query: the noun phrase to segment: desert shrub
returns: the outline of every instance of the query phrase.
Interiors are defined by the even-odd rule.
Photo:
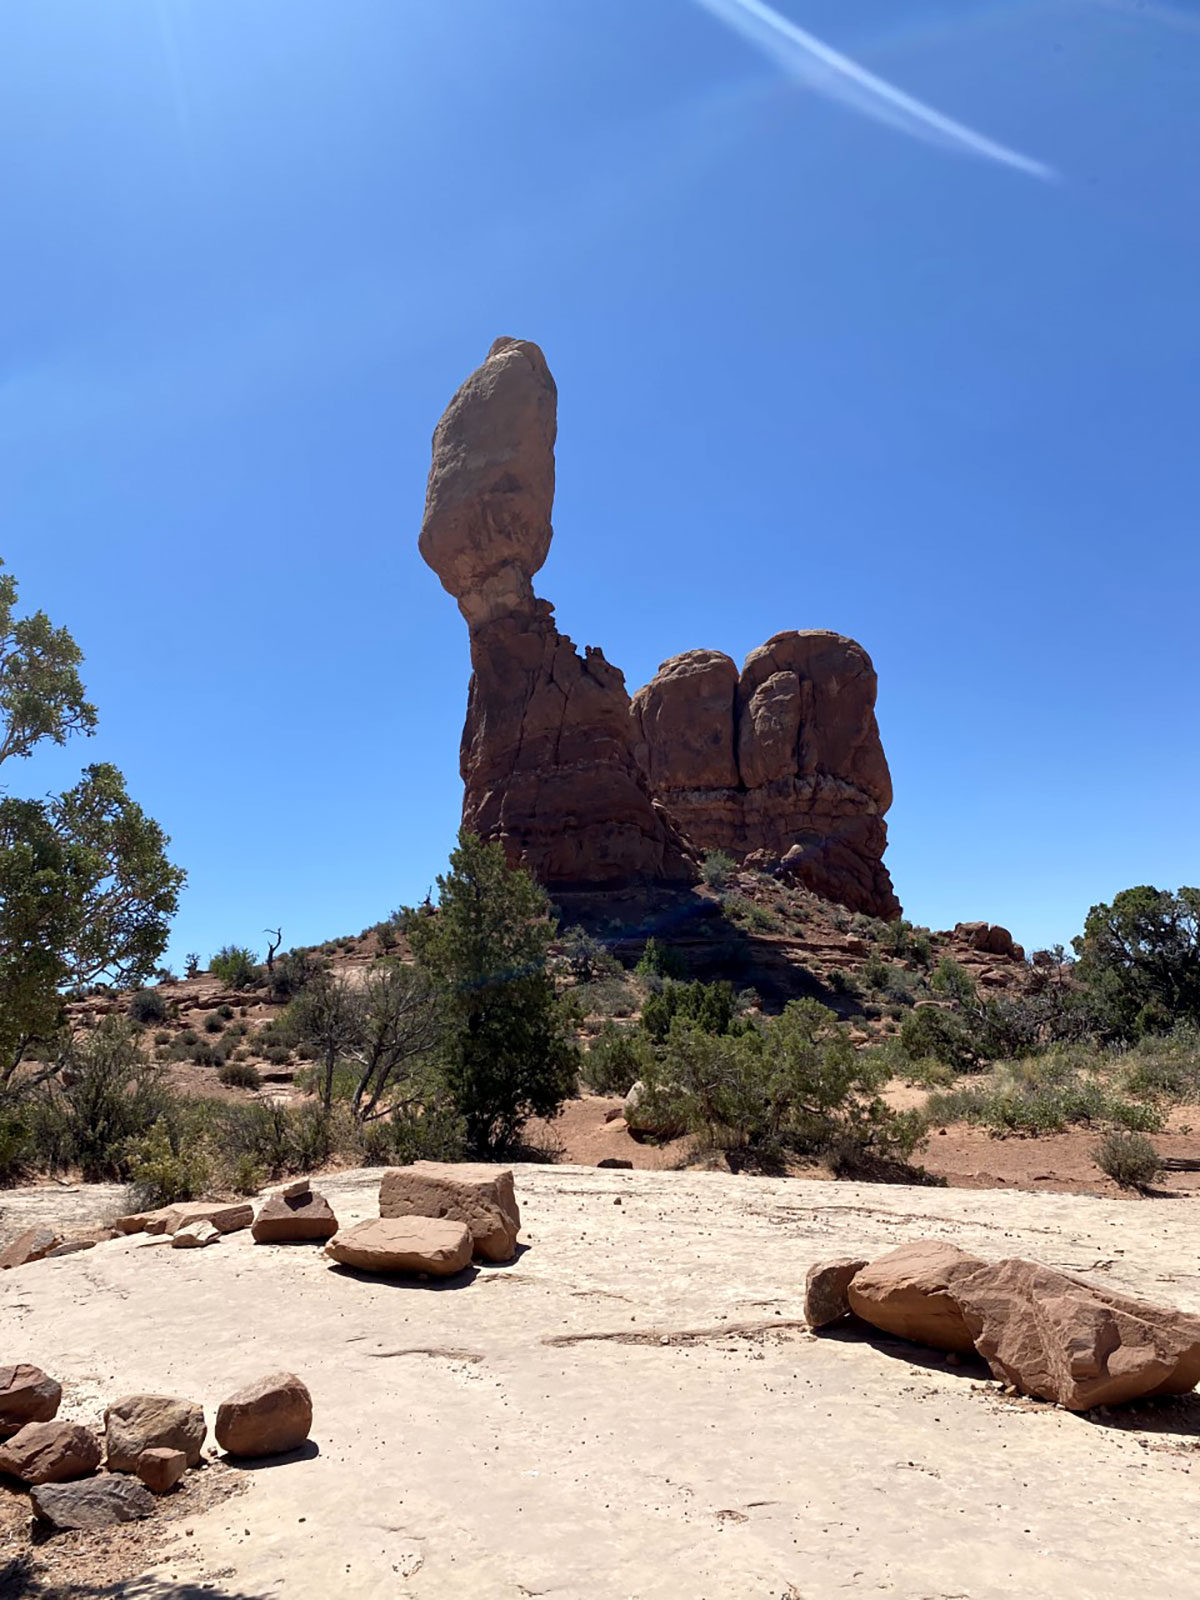
[[[158,989],[148,988],[135,992],[129,1002],[129,1015],[135,1022],[144,1025],[166,1021],[168,1014],[168,1006],[166,1001]]]
[[[203,1067],[211,1067],[218,1066],[223,1058],[209,1041],[200,1040],[191,1048],[190,1058],[195,1065]]]
[[[218,1079],[224,1087],[258,1090],[261,1086],[261,1077],[257,1068],[249,1062],[233,1060],[227,1060],[218,1068]]]
[[[1093,1158],[1100,1169],[1122,1187],[1141,1191],[1150,1186],[1163,1170],[1161,1159],[1152,1142],[1142,1133],[1113,1131],[1106,1135],[1094,1149]]]
[[[630,1017],[638,1007],[638,994],[630,983],[622,977],[608,977],[580,985],[569,993],[582,1015],[596,1015],[606,1017]]]
[[[222,982],[234,988],[250,988],[258,978],[257,958],[255,952],[246,947],[228,945],[221,948],[210,960],[210,971]]]
[[[291,1001],[304,992],[318,975],[326,970],[326,963],[307,950],[290,950],[276,960],[268,979],[269,992],[275,1000]]]
[[[176,1043],[189,1048],[193,1046],[199,1042],[199,1036],[195,1030],[189,1027],[180,1032],[176,1037]]]
[[[917,1006],[903,1019],[899,1035],[904,1052],[913,1062],[932,1058],[957,1073],[967,1073],[977,1070],[980,1064],[979,1054],[969,1030],[958,1013],[935,1005]]]
[[[425,1106],[416,1112],[395,1116],[391,1120],[366,1123],[361,1130],[360,1146],[362,1158],[367,1165],[402,1165],[419,1160],[454,1161],[460,1160],[466,1148],[466,1128],[463,1119],[446,1098]]]
[[[995,1134],[1044,1134],[1060,1132],[1073,1125],[1112,1125],[1134,1131],[1156,1131],[1162,1124],[1161,1115],[1151,1106],[1128,1100],[1113,1092],[1101,1077],[1081,1064],[1076,1056],[1067,1051],[1021,1062],[1005,1063],[987,1081],[931,1096],[926,1110],[934,1122],[964,1121],[985,1127]]]
[[[860,994],[860,984],[854,974],[843,968],[832,968],[828,975],[828,984],[831,991],[836,994],[848,996],[856,996]]]
[[[878,952],[873,950],[861,970],[861,980],[871,989],[877,991],[883,990],[888,980],[889,974],[892,970],[891,965],[880,956]]]
[[[707,1033],[720,1034],[730,1033],[734,1018],[734,1001],[732,985],[727,982],[702,983],[698,982],[682,983],[668,981],[657,991],[648,996],[642,1008],[641,1027],[649,1038],[659,1045],[665,1041],[675,1018],[690,1022]]]
[[[232,1005],[228,1003],[223,1003],[217,1008],[216,1015],[226,1022],[232,1021],[234,1014],[234,1009]]]
[[[154,1043],[158,1046],[165,1046],[171,1044],[172,1036],[170,1032],[166,1030],[160,1030],[155,1032],[154,1037]]]
[[[702,878],[706,885],[718,891],[725,889],[737,865],[732,857],[720,850],[706,852],[701,869]]]
[[[212,1013],[204,1019],[203,1025],[204,1031],[210,1034],[219,1034],[224,1031],[224,1020],[216,1013]]]
[[[567,971],[577,984],[588,984],[621,975],[622,970],[619,962],[603,943],[578,926],[571,926],[559,940],[560,958]]]
[[[205,1141],[188,1124],[172,1127],[171,1121],[163,1115],[138,1137],[129,1140],[125,1150],[125,1174],[130,1181],[132,1202],[135,1209],[149,1209],[199,1197],[210,1184],[212,1170]]]
[[[270,1065],[279,1066],[287,1064],[291,1059],[292,1052],[289,1046],[273,1043],[266,1046],[262,1053],[264,1058]]]
[[[635,967],[635,974],[644,979],[670,979],[681,980],[686,977],[686,964],[680,953],[660,943],[652,937],[647,940],[640,958]]]
[[[591,1042],[581,1062],[581,1075],[588,1087],[600,1095],[624,1095],[651,1065],[653,1059],[645,1034],[637,1027],[622,1027],[608,1021]]]
[[[1076,975],[1098,997],[1111,1020],[1112,1031],[1127,1039],[1169,1030],[1178,1019],[1200,1021],[1200,887],[1182,887],[1174,893],[1140,885],[1117,894],[1112,903],[1092,906],[1082,935],[1071,942],[1078,956]]]
[[[779,931],[780,922],[777,916],[747,897],[739,895],[730,895],[725,898],[723,905],[726,915],[739,924],[752,930],[763,932]]]
[[[898,1160],[906,1160],[924,1133],[924,1122],[918,1114],[893,1112],[878,1095],[888,1076],[887,1067],[854,1049],[847,1030],[828,1009],[812,1001],[792,1001],[779,1017],[757,1029],[734,1035],[709,1034],[685,1019],[675,1018],[661,1055],[643,1080],[647,1112],[667,1126],[673,1122],[702,1137],[710,1145],[761,1162],[775,1162],[788,1153],[812,1155],[836,1148]]]
[[[173,1096],[156,1067],[145,1059],[127,1022],[109,1017],[96,1031],[71,1045],[60,1081],[48,1084],[39,1099],[34,1121],[41,1162],[47,1166],[77,1166],[86,1182],[121,1180],[127,1175],[129,1141],[143,1136],[154,1123],[172,1110]]]
[[[1179,1023],[1167,1034],[1145,1036],[1125,1055],[1119,1077],[1121,1086],[1125,1092],[1139,1098],[1159,1099],[1165,1102],[1190,1103],[1200,1101],[1200,1028],[1191,1023]]]
[[[185,957],[185,976],[189,978],[195,977],[200,972],[200,958],[198,953],[194,952],[189,952]]]

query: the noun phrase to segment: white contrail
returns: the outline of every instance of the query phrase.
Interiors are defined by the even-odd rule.
[[[699,5],[761,49],[802,84],[898,129],[1005,165],[1039,179],[1051,180],[1058,176],[1051,167],[999,143],[933,109],[840,54],[760,0],[696,0]]]

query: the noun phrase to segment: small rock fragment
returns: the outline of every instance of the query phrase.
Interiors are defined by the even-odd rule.
[[[186,1455],[182,1450],[160,1447],[154,1447],[143,1452],[137,1460],[137,1474],[143,1484],[155,1494],[165,1494],[184,1477],[188,1464]]]
[[[202,1248],[219,1240],[222,1236],[219,1230],[209,1221],[201,1220],[184,1225],[175,1231],[171,1239],[171,1249]]]
[[[804,1318],[810,1328],[817,1329],[832,1325],[849,1314],[850,1306],[847,1292],[851,1281],[868,1263],[864,1258],[840,1258],[832,1261],[815,1264],[807,1271]]]

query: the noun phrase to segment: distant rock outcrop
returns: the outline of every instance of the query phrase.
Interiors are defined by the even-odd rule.
[[[501,338],[455,396],[436,430],[419,551],[456,600],[469,625],[473,672],[461,753],[465,826],[484,837],[502,841],[511,860],[522,862],[546,885],[608,886],[634,882],[685,882],[696,875],[686,845],[653,799],[633,749],[633,729],[623,675],[591,646],[582,654],[555,628],[552,605],[533,594],[531,579],[544,563],[552,533],[557,391],[541,350],[529,342]]]
[[[748,656],[740,674],[730,657],[709,649],[686,652],[665,662],[654,679],[633,697],[639,755],[653,791],[695,846],[771,864],[784,863],[789,874],[818,894],[876,916],[894,919],[901,911],[882,859],[888,837],[883,819],[892,799],[891,781],[874,714],[877,679],[869,656],[856,642],[830,631],[781,632]]]
[[[552,605],[534,596],[532,581],[550,549],[555,478],[556,387],[540,349],[529,342],[501,338],[454,397],[436,430],[419,551],[456,600],[469,626],[473,672],[461,753],[465,826],[504,847],[548,886],[597,887],[694,881],[699,854],[712,848],[786,872],[821,895],[874,915],[895,918],[901,910],[882,862],[891,785],[874,715],[876,677],[867,653],[852,641],[828,632],[781,632],[749,656],[741,672],[719,651],[696,650],[669,660],[631,704],[622,675],[595,647],[580,653],[554,626]]]

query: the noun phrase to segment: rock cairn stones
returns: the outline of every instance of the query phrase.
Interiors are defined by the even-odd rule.
[[[1020,1393],[1078,1411],[1150,1397],[1189,1393],[1200,1381],[1200,1317],[1156,1306],[1020,1257],[990,1263],[942,1241],[920,1241],[892,1251],[844,1277],[851,1261],[824,1263],[810,1269],[811,1327],[830,1326],[844,1301],[844,1310],[881,1331],[949,1352],[976,1352],[988,1362],[994,1376]]]
[[[309,1180],[301,1178],[268,1197],[259,1210],[252,1227],[252,1235],[256,1243],[306,1242],[327,1240],[337,1232],[337,1219],[325,1198],[312,1190]]]
[[[152,1493],[159,1495],[167,1493],[182,1479],[188,1468],[187,1454],[181,1450],[155,1446],[142,1452],[137,1461],[137,1475],[141,1481]]]

